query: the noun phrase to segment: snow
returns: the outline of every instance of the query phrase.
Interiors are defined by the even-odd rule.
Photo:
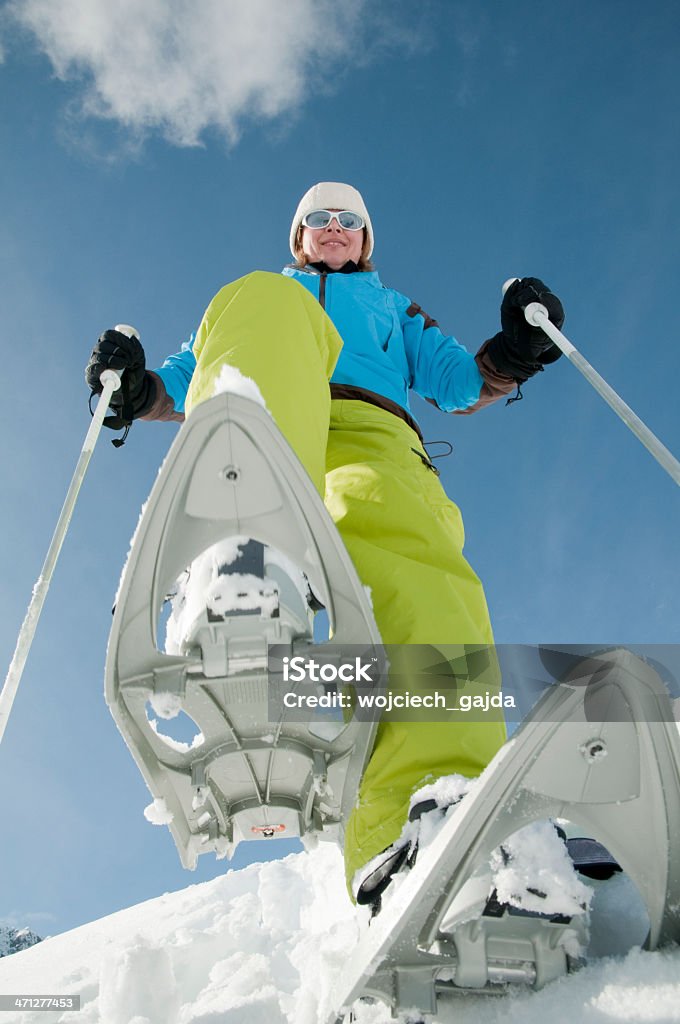
[[[176,590],[172,598],[172,612],[167,621],[165,651],[169,654],[180,654],[193,631],[195,624],[206,608],[216,615],[231,609],[247,610],[261,608],[264,616],[271,615],[278,606],[278,587],[275,581],[266,576],[264,580],[249,574],[220,572],[220,568],[230,565],[239,557],[240,549],[248,543],[249,538],[236,536],[221,541],[207,549],[194,559],[189,570],[177,581]]]
[[[169,692],[160,692],[149,694],[149,702],[154,712],[162,718],[168,720],[177,717],[182,710],[182,701],[179,695]]]
[[[294,1024],[323,1024],[331,986],[368,924],[367,911],[353,907],[345,892],[342,859],[336,847],[321,842],[316,849],[228,873],[221,878],[154,899],[56,937],[0,961],[0,992],[80,994],[82,1009],[77,1012],[24,1011],[2,1016],[10,1024]],[[546,1021],[593,1024],[669,1024],[680,1019],[680,949],[650,952],[627,946],[643,937],[642,922],[628,880],[618,875],[609,883],[595,883],[594,918],[601,903],[613,917],[613,927],[604,925],[609,937],[619,942],[620,955],[599,960],[535,993],[518,988],[499,998],[464,994],[441,1007],[431,1024],[542,1024]],[[357,1024],[389,1024],[389,1010],[381,1004],[358,1006]]]
[[[566,847],[551,822],[537,821],[519,830],[503,844],[504,856],[499,849],[492,856],[492,869],[499,900],[530,911],[563,914],[569,917],[580,913],[589,905],[592,893],[573,870]]]
[[[236,394],[253,401],[260,405],[269,413],[264,399],[258,386],[254,380],[244,375],[235,367],[226,364],[223,365],[214,385],[213,396],[226,392]]]
[[[462,797],[473,789],[476,781],[460,774],[451,774],[453,775],[442,776],[417,790],[411,798],[409,809],[424,801],[435,800],[441,809],[453,807]]]
[[[174,817],[172,813],[168,808],[163,798],[155,798],[152,803],[147,806],[144,810],[144,817],[151,823],[155,825],[163,825],[170,824]]]

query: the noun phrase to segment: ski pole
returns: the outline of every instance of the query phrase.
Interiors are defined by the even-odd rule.
[[[549,319],[546,307],[537,301],[525,306],[524,313],[527,323],[541,328],[582,374],[619,417],[628,427],[675,482],[680,486],[680,463],[675,457],[617,393],[600,375],[571,342]],[[511,278],[503,284],[503,295],[517,278]]]
[[[31,600],[18,636],[15,651],[0,696],[0,743],[3,736],[34,636],[53,573],[68,529],[78,495],[101,429],[111,396],[121,386],[120,373],[109,369],[103,372],[100,378],[103,389],[92,418],[41,572],[33,588]],[[127,325],[117,325],[115,329],[129,336],[139,336],[135,329]]]

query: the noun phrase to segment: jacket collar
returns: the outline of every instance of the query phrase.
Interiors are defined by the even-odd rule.
[[[358,265],[353,261],[349,261],[336,271],[324,262],[320,262],[310,263],[308,266],[320,273],[325,274],[335,273],[350,274],[358,271]]]

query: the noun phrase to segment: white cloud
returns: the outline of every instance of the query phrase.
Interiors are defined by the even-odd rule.
[[[298,108],[308,90],[331,89],[345,63],[365,62],[369,0],[117,0],[11,0],[7,9],[17,22],[32,33],[60,79],[80,81],[79,107],[82,115],[115,121],[139,137],[156,130],[178,145],[197,145],[206,129],[216,129],[233,143],[245,121],[274,119]]]

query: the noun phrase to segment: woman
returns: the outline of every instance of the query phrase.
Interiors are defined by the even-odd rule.
[[[463,526],[459,510],[445,495],[408,406],[410,388],[446,412],[470,413],[507,394],[561,354],[541,330],[528,325],[521,310],[531,301],[542,301],[559,327],[564,319],[560,301],[538,279],[524,278],[506,291],[501,310],[502,330],[473,357],[410,299],[382,284],[370,261],[375,236],[361,193],[348,184],[325,182],[311,187],[301,200],[291,224],[290,245],[295,262],[280,275],[257,272],[224,287],[211,302],[195,335],[155,372],[147,372],[140,342],[109,330],[100,337],[85,374],[90,388],[100,392],[99,377],[105,367],[124,368],[123,387],[117,397],[121,423],[134,419],[183,419],[195,405],[213,395],[221,369],[228,364],[256,382],[272,415],[312,478],[339,530],[363,583],[370,587],[375,617],[385,645],[467,644],[492,646],[493,638],[482,586],[463,556]],[[435,722],[382,722],[346,833],[345,856],[348,882],[359,901],[374,902],[406,854],[400,837],[414,793],[428,780],[457,773],[468,778],[479,774],[506,739],[501,720],[468,721],[452,715]]]

